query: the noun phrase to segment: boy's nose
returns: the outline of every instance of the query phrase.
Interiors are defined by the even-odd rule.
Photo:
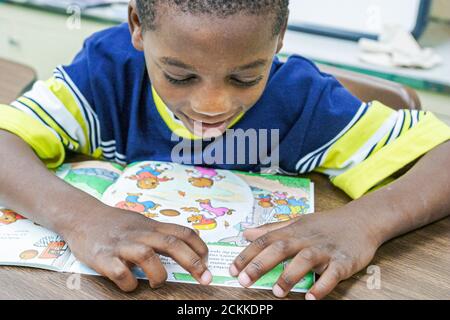
[[[232,104],[231,99],[226,93],[220,92],[216,90],[208,91],[208,93],[206,90],[199,94],[198,98],[191,102],[191,106],[193,111],[198,114],[210,117],[221,117],[219,116],[230,114],[233,108]]]

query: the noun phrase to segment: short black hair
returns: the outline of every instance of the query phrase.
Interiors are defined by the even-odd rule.
[[[259,15],[273,13],[276,19],[273,28],[273,36],[279,35],[288,18],[289,12],[289,0],[136,0],[138,14],[144,30],[154,30],[158,4],[163,4],[178,8],[183,12],[195,14],[210,14],[221,18],[225,18],[240,13]]]

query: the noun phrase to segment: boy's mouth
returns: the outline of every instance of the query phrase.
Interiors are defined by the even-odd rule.
[[[216,121],[213,119],[207,121],[195,119],[190,117],[183,113],[184,122],[186,126],[194,135],[199,136],[205,138],[211,138],[219,136],[223,134],[232,122],[238,115],[234,115],[223,120]]]

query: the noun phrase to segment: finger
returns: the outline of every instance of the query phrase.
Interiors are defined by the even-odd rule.
[[[273,292],[276,297],[282,298],[286,296],[298,282],[299,282],[315,267],[326,262],[329,258],[329,256],[321,251],[313,248],[305,248],[298,253],[292,260],[281,275],[273,288]]]
[[[250,241],[253,241],[258,238],[268,233],[282,228],[288,226],[293,223],[297,221],[299,218],[295,218],[287,221],[272,223],[261,226],[257,228],[250,228],[245,230],[243,234],[246,239]]]
[[[208,270],[204,261],[193,249],[180,239],[173,235],[167,234],[160,234],[154,233],[149,236],[147,236],[141,240],[143,244],[153,248],[157,252],[169,256],[177,262],[182,267],[187,271],[201,284],[208,285],[212,280],[212,273]]]
[[[309,300],[323,299],[325,297],[339,284],[339,282],[347,278],[348,276],[341,264],[332,261],[328,267],[318,280],[309,291],[306,295],[305,298]]]
[[[249,287],[255,283],[258,279],[278,265],[281,262],[295,254],[295,252],[298,252],[292,244],[291,242],[287,241],[278,240],[276,241],[265,249],[251,261],[239,275],[238,279],[240,284],[245,287]]]
[[[258,238],[254,241],[241,252],[235,259],[231,265],[229,270],[231,275],[235,277],[258,255],[267,247],[276,241],[281,240],[288,238],[284,232],[278,232],[276,231],[265,234]]]
[[[325,263],[314,267],[313,272],[320,275],[323,274],[326,269],[327,269],[328,265],[329,264]]]
[[[167,272],[160,259],[158,255],[151,247],[139,244],[132,244],[123,246],[119,250],[119,254],[121,258],[127,261],[131,262],[137,266],[139,266],[146,275],[149,281],[151,288],[158,288],[162,286],[165,282],[167,278]]]
[[[97,259],[97,264],[93,267],[95,271],[108,278],[112,281],[122,290],[126,292],[130,292],[135,290],[138,285],[138,281],[132,273],[129,267],[127,267],[123,261],[116,257],[108,257],[110,258]]]
[[[157,230],[165,234],[173,235],[185,242],[188,245],[207,263],[208,255],[208,247],[195,231],[193,229],[183,226],[175,224],[165,223],[161,223]]]

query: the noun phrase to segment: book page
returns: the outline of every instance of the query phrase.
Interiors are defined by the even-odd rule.
[[[87,161],[83,162],[62,164],[55,172],[55,174],[62,179],[73,186],[91,195],[100,200],[106,189],[116,182],[122,173],[123,169],[120,165],[114,163],[102,161]]]
[[[43,228],[15,212],[7,209],[0,209],[0,265],[16,265],[34,267],[62,271],[65,263],[70,255],[70,250],[62,238],[55,233]]]
[[[209,268],[213,275],[212,285],[239,287],[238,280],[229,275],[229,267],[235,258],[249,243],[243,236],[244,229],[257,227],[268,223],[285,221],[297,217],[302,214],[312,213],[314,208],[313,197],[313,186],[309,180],[296,177],[248,174],[234,174],[233,172],[157,162],[137,163],[126,169],[117,183],[106,191],[102,200],[106,203],[124,209],[134,211],[159,221],[180,224],[194,229],[209,247]],[[161,260],[168,272],[168,281],[192,283],[196,283],[195,279],[174,261],[170,258],[161,256]],[[287,262],[279,265],[254,284],[253,288],[264,289],[271,289],[286,266]],[[294,287],[294,291],[305,292],[314,282],[314,274],[310,273]],[[134,271],[136,277],[146,279],[145,274],[137,267]]]
[[[107,162],[89,161],[63,165],[55,172],[60,178],[111,206],[135,212],[159,221],[183,225],[194,229],[209,247],[209,267],[213,275],[212,285],[239,287],[237,279],[230,276],[228,270],[233,260],[249,243],[243,236],[244,231],[267,223],[284,221],[313,212],[314,206],[313,184],[307,179],[290,177],[242,173],[161,162],[142,162],[133,164],[125,168]],[[69,272],[98,275],[95,271],[78,261],[71,253],[63,239],[56,234],[37,225],[18,214],[4,208],[0,221],[0,264],[19,265]],[[190,275],[170,258],[162,256],[160,257],[168,272],[168,281],[192,283],[197,283]],[[271,289],[288,262],[283,262],[256,282],[253,288]],[[294,291],[305,292],[314,282],[314,274],[310,273],[294,287]],[[137,267],[133,271],[138,278],[145,279],[145,274]]]
[[[104,203],[119,208],[136,212],[161,222],[178,224],[194,229],[206,243],[215,243],[236,233],[234,228],[240,224],[243,218],[250,214],[253,209],[253,195],[250,187],[240,178],[229,171],[187,166],[172,163],[156,162],[142,162],[127,167],[124,172],[114,185],[106,191],[102,199]]]
[[[0,208],[0,265],[16,265],[40,268],[61,271],[68,269],[73,263],[75,259],[71,254],[71,252],[66,243],[60,236],[53,232],[36,224],[17,213],[11,210]],[[55,170],[55,174],[66,182],[95,197],[100,199],[105,190],[113,184],[119,177],[122,172],[123,167],[112,163],[100,161],[89,161],[80,163],[64,164]]]

